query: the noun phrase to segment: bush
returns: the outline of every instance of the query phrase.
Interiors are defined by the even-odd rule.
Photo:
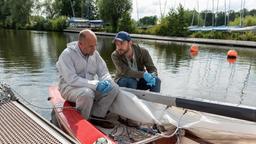
[[[49,28],[53,31],[61,31],[67,27],[66,23],[67,17],[63,16],[62,16],[55,18],[51,20],[50,21],[51,28]]]
[[[202,32],[195,32],[193,33],[192,33],[190,37],[195,38],[203,38],[204,37]]]
[[[41,16],[34,16],[30,18],[30,25],[26,28],[30,29],[37,30],[45,30],[44,24],[48,21],[43,17]]]
[[[237,40],[252,41],[256,41],[256,36],[254,32],[221,32],[211,31],[209,32],[195,32],[189,37],[198,38],[217,39],[226,39]]]
[[[61,31],[67,27],[66,23],[67,17],[63,16],[58,17],[53,19],[45,19],[44,17],[40,16],[34,16],[30,18],[30,24],[25,26],[27,30],[28,29],[38,30],[55,31]]]
[[[125,31],[131,33],[133,33],[135,30],[135,23],[131,18],[130,14],[129,13],[125,13],[120,20],[118,24],[118,31]]]

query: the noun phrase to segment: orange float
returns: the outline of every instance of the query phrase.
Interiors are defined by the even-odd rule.
[[[197,56],[198,54],[198,52],[190,52],[190,56],[193,57]]]
[[[233,59],[237,58],[238,54],[235,50],[229,50],[227,53],[227,58],[233,58]]]
[[[199,50],[199,49],[198,45],[193,44],[190,49],[190,52],[198,52]]]
[[[237,59],[235,58],[227,58],[227,61],[231,64],[235,63]]]

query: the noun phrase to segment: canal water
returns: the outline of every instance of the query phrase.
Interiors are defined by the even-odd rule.
[[[256,49],[243,48],[239,48],[228,46],[220,46],[200,45],[199,52],[197,55],[191,55],[189,51],[191,44],[135,39],[133,40],[141,45],[140,46],[148,49],[159,72],[159,76],[162,81],[161,92],[166,95],[171,96],[193,99],[204,99],[222,102],[232,103],[236,105],[243,105],[256,107],[256,96],[255,92],[256,86]],[[71,33],[42,32],[34,31],[26,31],[0,30],[0,82],[4,82],[8,84],[19,94],[20,100],[46,118],[50,120],[50,105],[47,100],[48,96],[48,88],[50,85],[57,84],[57,73],[55,64],[59,56],[65,47],[67,43],[77,39],[77,33]],[[114,75],[115,69],[110,56],[115,47],[112,43],[112,37],[98,36],[98,43],[97,48],[100,53],[106,62],[111,74]],[[234,49],[238,51],[239,57],[234,63],[227,61],[226,54],[229,49]]]

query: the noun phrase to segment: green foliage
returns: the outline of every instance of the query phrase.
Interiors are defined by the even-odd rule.
[[[240,34],[238,38],[239,40],[252,41],[256,41],[256,37],[255,33],[251,32],[245,32],[245,33],[241,35]]]
[[[135,31],[135,23],[131,18],[130,14],[129,13],[125,13],[120,20],[118,26],[118,31],[125,31],[131,33]]]
[[[50,20],[51,28],[52,31],[62,31],[65,27],[66,29],[66,23],[67,17],[63,16],[59,16],[61,17],[58,17],[54,19]]]
[[[144,17],[140,19],[139,19],[138,23],[140,24],[138,25],[156,25],[157,20],[157,16],[146,16]]]
[[[4,27],[11,28],[24,28],[25,26],[29,21],[29,17],[31,12],[31,8],[33,7],[33,1],[31,0],[1,0],[0,4],[0,12],[1,10],[0,17],[1,19]]]
[[[185,15],[185,11],[182,5],[180,4],[178,8],[177,19],[177,24],[179,25],[176,25],[177,31],[175,35],[177,36],[181,36],[183,37],[188,35],[188,28],[187,30],[188,25]]]
[[[254,32],[222,32],[212,31],[210,32],[194,32],[190,37],[196,38],[200,38],[215,39],[224,39],[231,40],[229,39],[236,40],[253,41],[256,41],[256,36]]]
[[[184,8],[180,4],[176,12],[174,9],[172,9],[170,10],[167,17],[162,19],[160,25],[158,25],[156,26],[149,31],[154,32],[159,35],[172,36],[186,36],[188,35],[188,31],[187,29],[188,25],[188,21],[190,20],[186,19],[192,17],[186,14]]]
[[[53,4],[54,5],[54,9],[55,9],[58,16],[64,15],[65,16],[71,17],[75,16],[77,17],[81,17],[82,12],[81,11],[81,0],[55,0]],[[73,13],[74,11],[74,15]]]
[[[34,16],[30,18],[31,20],[31,24],[27,26],[27,29],[39,30],[56,31],[61,31],[67,27],[66,23],[67,17],[65,16],[60,16],[53,19],[45,19],[44,17],[40,16]]]
[[[195,32],[191,34],[190,37],[195,38],[203,38],[204,36],[202,32]]]
[[[99,12],[101,17],[105,22],[109,22],[112,26],[112,32],[117,32],[118,28],[118,26],[119,20],[123,17],[121,16],[125,16],[125,14],[130,13],[132,8],[132,4],[131,0],[99,0],[98,2]]]
[[[45,24],[47,20],[43,17],[41,16],[32,16],[30,19],[30,23],[31,23],[29,27],[28,26],[29,29],[40,30],[44,30],[45,29],[44,24],[44,22]]]
[[[43,12],[46,16],[47,18],[51,19],[58,15],[59,10],[57,9],[61,6],[57,5],[59,4],[59,1],[50,0],[46,0],[41,4],[42,5],[38,4],[38,8],[44,8]]]
[[[243,21],[242,25],[245,26],[251,26],[256,25],[256,16],[246,16],[243,20]],[[240,18],[236,18],[235,20],[229,23],[229,25],[233,26],[237,26],[240,25]]]
[[[82,14],[81,16],[87,19],[93,20],[94,19],[99,19],[99,14],[98,9],[96,3],[96,1],[94,0],[82,0],[81,3],[81,10]]]

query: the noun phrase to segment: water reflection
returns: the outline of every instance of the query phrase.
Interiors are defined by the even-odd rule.
[[[157,50],[157,54],[161,63],[162,61],[165,65],[165,69],[167,69],[171,70],[172,73],[177,73],[179,69],[181,64],[183,65],[181,66],[187,67],[188,65],[188,60],[190,57],[188,54],[188,45],[171,43],[155,43],[155,45],[154,45]],[[171,67],[172,69],[169,68]]]
[[[190,44],[167,42],[138,40],[133,40],[138,43],[143,47],[148,49],[159,72],[159,75],[162,80],[162,93],[173,96],[191,98],[200,98],[224,102],[228,102],[256,107],[256,95],[254,91],[256,88],[256,51],[252,49],[228,47],[221,47],[201,45],[197,54],[193,55],[189,52]],[[0,30],[0,80],[8,83],[29,102],[42,107],[51,107],[47,101],[48,93],[48,85],[56,84],[57,78],[57,74],[55,64],[59,56],[66,46],[66,43],[73,41],[77,39],[77,33],[62,33],[48,32],[24,31]],[[97,48],[100,53],[106,62],[111,74],[114,74],[115,69],[110,56],[115,48],[112,42],[113,37],[98,36],[98,41]],[[239,54],[236,62],[232,63],[227,61],[226,54],[229,49],[235,49]],[[46,118],[50,118],[50,110],[43,110],[32,107]]]
[[[1,50],[0,57],[4,59],[3,67],[7,74],[9,71],[9,69],[21,69],[25,67],[28,68],[27,70],[33,71],[33,69],[38,69],[41,67],[41,63],[39,62],[43,59],[38,54],[34,48],[33,50],[33,44],[31,38],[32,38],[32,34],[30,32],[26,31],[21,32],[13,31],[0,31],[1,39],[0,39],[1,44],[0,46]]]

